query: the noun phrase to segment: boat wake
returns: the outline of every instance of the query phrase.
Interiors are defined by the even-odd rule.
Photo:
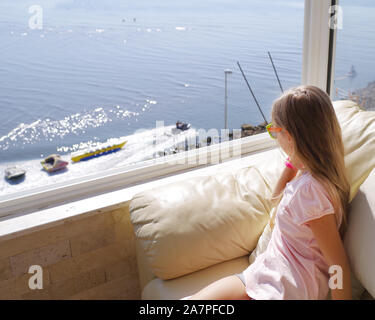
[[[41,165],[41,159],[4,163],[0,163],[0,171],[4,177],[0,181],[0,189],[1,197],[14,193],[32,189],[33,188],[71,180],[110,169],[123,167],[141,162],[141,161],[153,159],[184,150],[187,146],[187,142],[194,141],[197,133],[194,128],[184,131],[176,129],[176,125],[172,125],[164,127],[144,130],[131,135],[110,139],[101,143],[84,142],[80,145],[85,146],[89,145],[94,148],[98,148],[102,145],[116,144],[124,141],[128,141],[123,148],[116,152],[99,157],[95,157],[87,161],[72,162],[70,152],[61,155],[62,160],[70,163],[63,172],[46,172]],[[26,174],[21,183],[10,183],[4,176],[5,169],[16,166],[26,170]],[[62,146],[60,150],[65,149]]]

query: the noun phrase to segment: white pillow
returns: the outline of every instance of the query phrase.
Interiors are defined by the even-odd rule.
[[[164,280],[171,279],[229,260],[246,255],[254,249],[263,230],[269,219],[268,213],[271,209],[269,200],[271,193],[268,181],[256,167],[248,167],[229,173],[220,173],[210,176],[196,177],[173,183],[140,193],[134,196],[129,205],[131,222],[134,228],[135,235],[145,253],[148,264],[154,275]]]
[[[361,284],[362,284],[373,297],[375,297],[375,246],[374,248],[375,240],[375,170],[373,170],[369,176],[361,186],[356,196],[352,202],[350,212],[348,216],[348,227],[344,239],[344,243],[351,267],[352,271]]]
[[[273,221],[273,217],[275,214],[276,207],[273,207],[270,213],[270,219],[263,231],[258,241],[258,243],[256,247],[251,253],[249,257],[249,262],[250,264],[254,262],[257,256],[258,256],[265,251],[271,238],[272,232],[273,229],[271,225],[271,221]]]

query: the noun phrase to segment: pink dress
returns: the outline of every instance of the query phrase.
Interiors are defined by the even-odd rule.
[[[328,214],[334,214],[334,209],[325,190],[321,185],[308,171],[286,184],[284,195],[277,210],[273,232],[267,248],[243,273],[246,285],[246,291],[249,297],[257,300],[284,299],[326,299],[329,291],[328,283],[329,279],[328,266],[320,250],[312,232],[307,223],[311,220],[316,219]],[[340,212],[338,227],[341,223],[342,217]]]

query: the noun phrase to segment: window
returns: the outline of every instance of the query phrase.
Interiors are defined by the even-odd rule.
[[[19,198],[23,195],[59,188],[64,185],[84,182],[86,178],[95,179],[102,175],[116,175],[116,170],[143,168],[152,164],[151,160],[170,153],[183,151],[197,143],[196,134],[200,129],[212,138],[212,144],[222,141],[221,131],[225,126],[225,70],[229,69],[232,73],[227,72],[227,129],[240,131],[242,124],[258,125],[264,121],[237,65],[238,60],[268,121],[272,102],[281,92],[268,52],[270,53],[283,89],[300,84],[302,55],[304,4],[303,0],[235,1],[214,0],[208,1],[122,1],[118,0],[100,1],[69,0],[41,1],[34,5],[25,0],[3,0],[0,4],[0,40],[2,44],[0,74],[0,168],[2,172],[8,167],[16,165],[27,171],[23,180],[15,181],[0,180],[0,189],[3,199]],[[72,163],[71,153],[81,149],[98,147],[104,143],[113,143],[127,141],[121,151],[84,162]],[[43,170],[40,161],[52,154],[59,154],[69,163],[67,169],[49,174]],[[184,132],[174,130],[177,119],[189,123],[192,127]],[[197,142],[204,146],[210,141],[202,139]],[[158,126],[163,128],[161,135]]]
[[[375,63],[374,59],[375,51],[375,22],[373,18],[375,13],[375,4],[373,1],[363,0],[354,1],[340,0],[340,4],[342,17],[342,25],[338,27],[336,50],[336,55],[334,85],[334,90],[333,94],[335,99],[349,99],[357,102],[366,110],[375,110]]]

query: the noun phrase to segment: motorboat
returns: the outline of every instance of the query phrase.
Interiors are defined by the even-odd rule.
[[[43,167],[46,171],[51,173],[52,172],[58,171],[64,169],[68,164],[68,162],[61,159],[61,156],[57,154],[52,154],[45,158],[41,163]]]
[[[191,127],[190,123],[186,123],[179,121],[177,121],[176,124],[176,128],[182,130],[182,131],[190,129],[190,125]]]
[[[128,141],[125,141],[120,143],[114,144],[109,144],[98,147],[94,149],[87,149],[75,152],[71,154],[71,160],[74,162],[84,161],[97,157],[109,154],[120,150],[127,142]]]
[[[23,177],[26,173],[26,170],[23,169],[15,166],[16,167],[10,167],[6,169],[5,168],[4,174],[5,172],[5,177],[7,180],[11,180],[16,179]]]

